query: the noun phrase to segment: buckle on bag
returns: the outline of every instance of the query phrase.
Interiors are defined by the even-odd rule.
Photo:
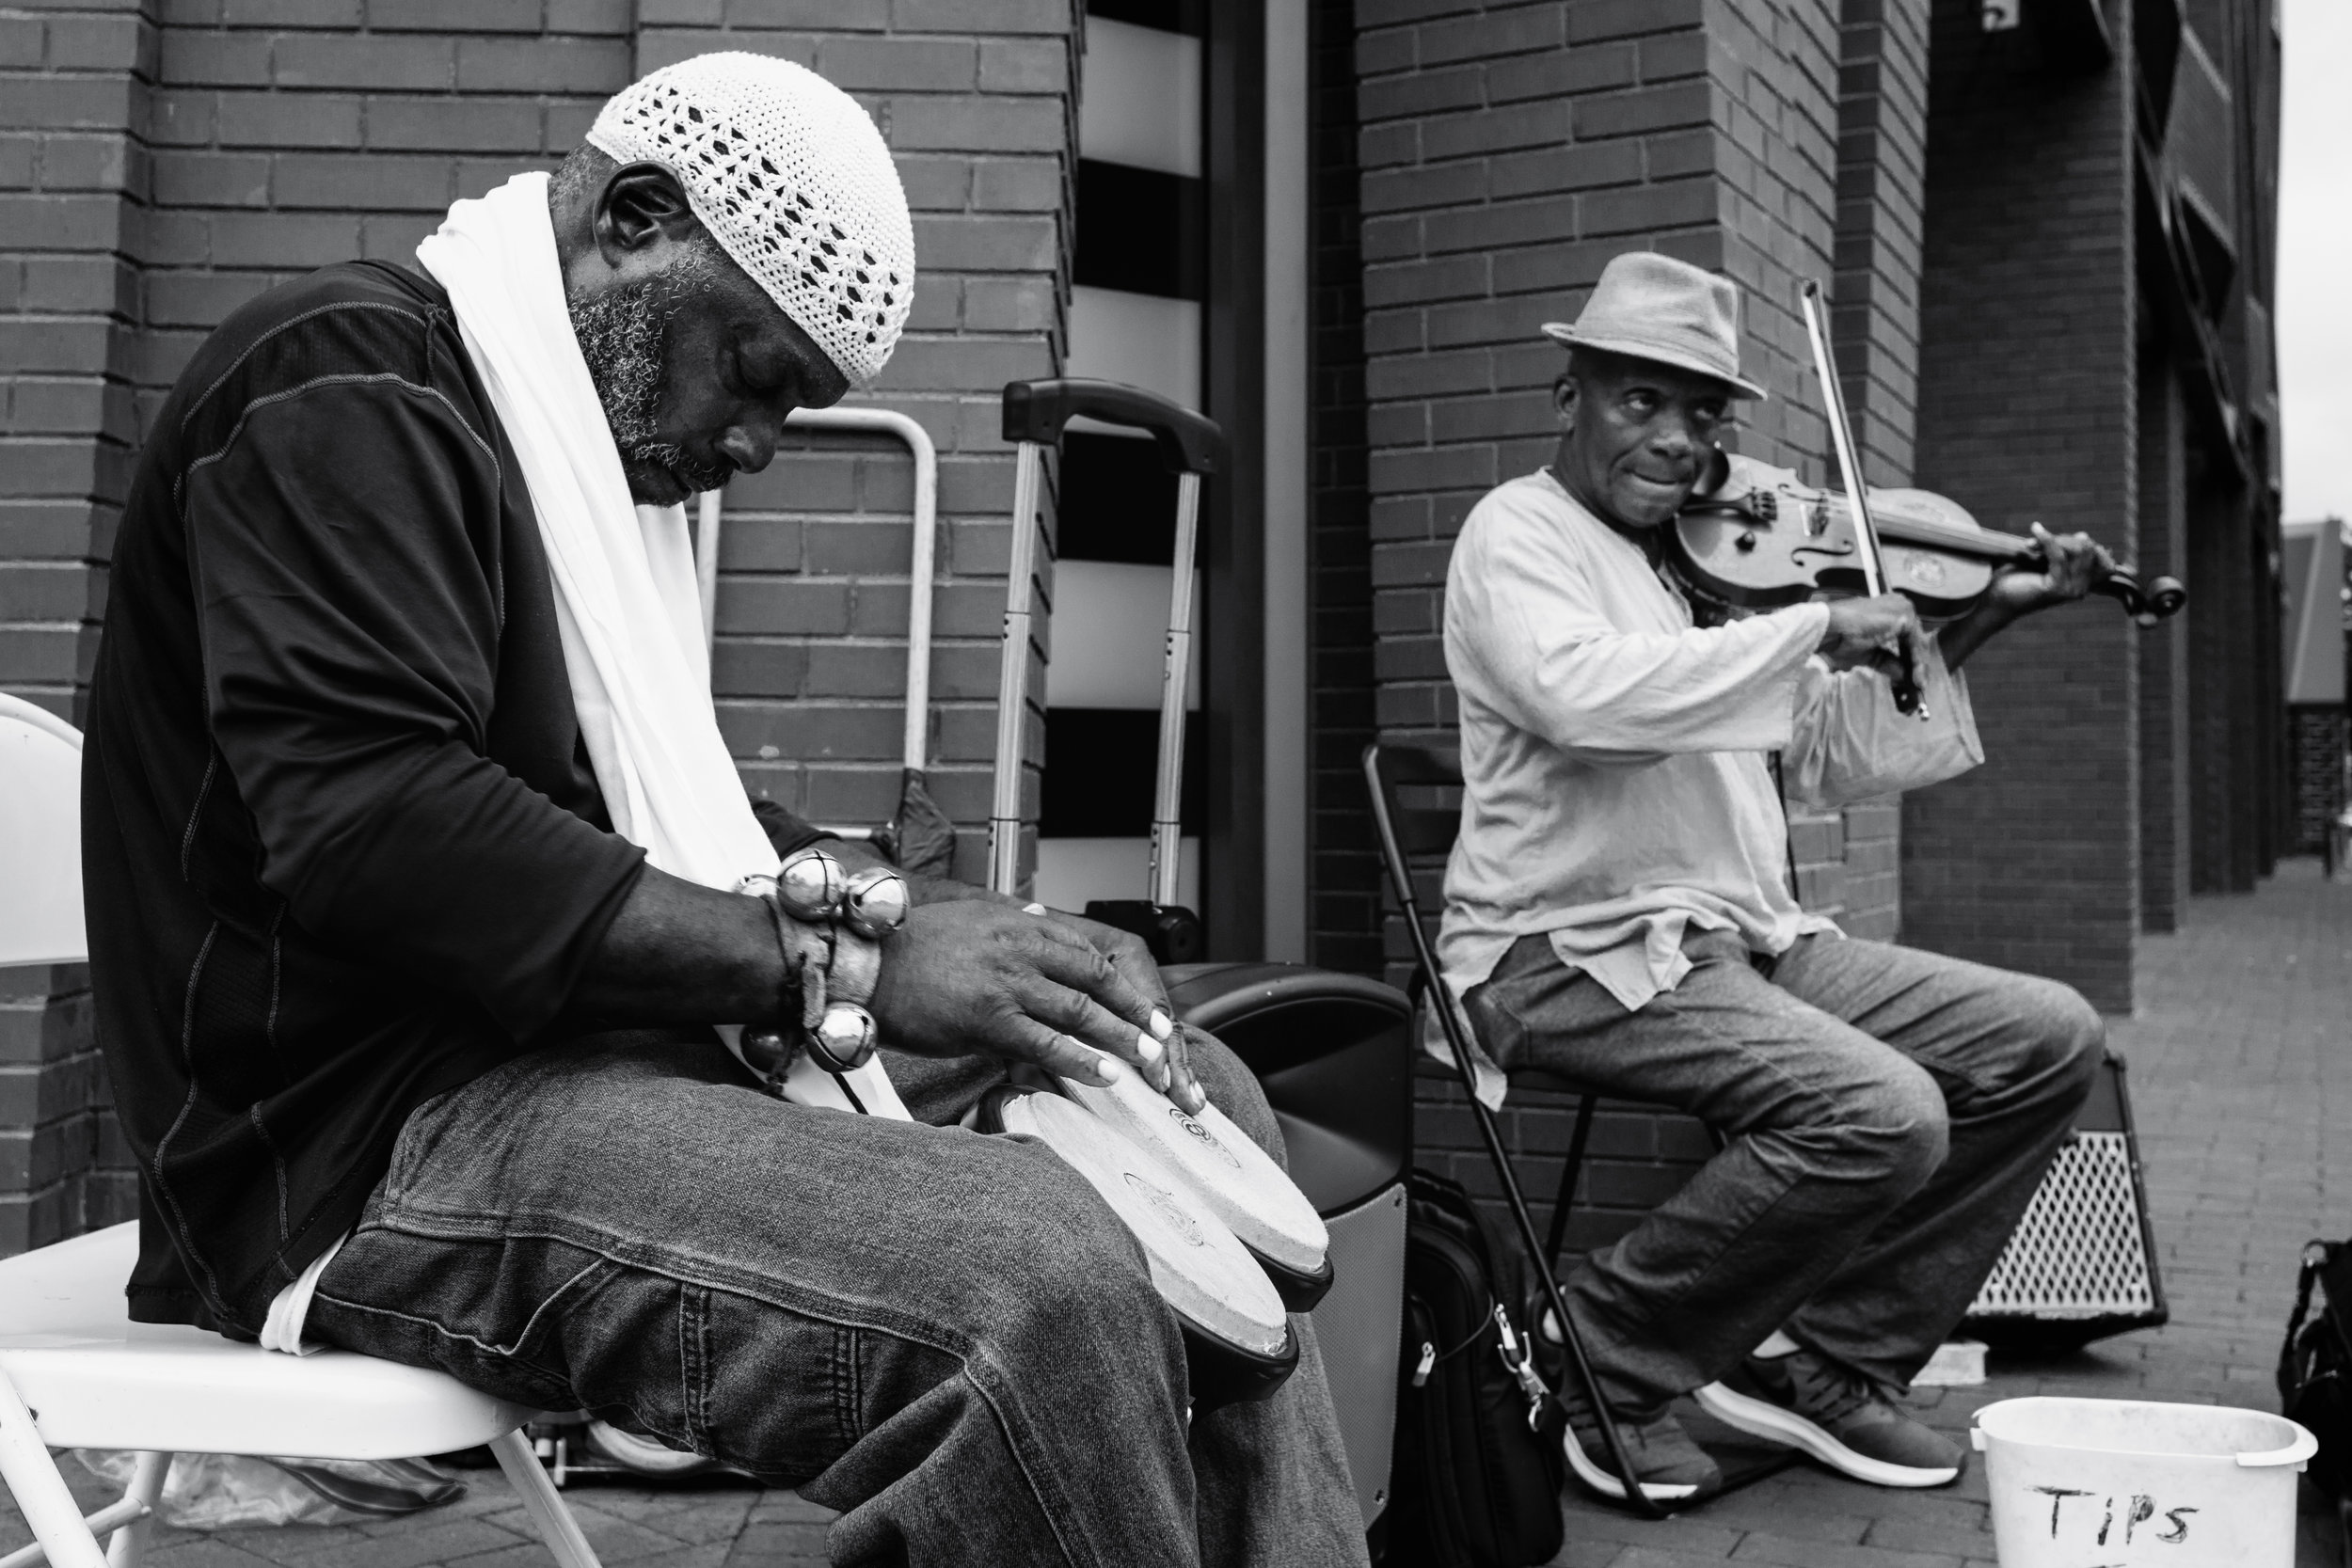
[[[1528,1422],[1531,1432],[1540,1432],[1543,1411],[1550,1397],[1549,1391],[1534,1366],[1531,1349],[1520,1340],[1503,1306],[1498,1301],[1491,1311],[1498,1329],[1497,1354],[1529,1401]]]

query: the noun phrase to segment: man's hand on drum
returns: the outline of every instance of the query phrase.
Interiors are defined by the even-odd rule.
[[[1181,1031],[1174,1027],[1153,966],[1138,940],[1073,916],[1030,914],[1005,902],[968,899],[919,904],[903,930],[885,943],[876,990],[868,1005],[884,1040],[915,1053],[946,1056],[983,1051],[1083,1082],[1109,1083],[1119,1069],[1104,1060],[1106,1054],[1127,1064],[1185,1109],[1198,1110],[1205,1098],[1185,1067]]]

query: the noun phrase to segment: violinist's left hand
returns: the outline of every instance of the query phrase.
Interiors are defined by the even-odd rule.
[[[2040,522],[2031,524],[2031,534],[2042,548],[2043,568],[2015,567],[1998,574],[1987,594],[1987,602],[2007,620],[2083,598],[2102,577],[2117,568],[2111,553],[2082,532],[2056,536]]]
[[[1999,574],[1973,610],[1945,626],[1938,635],[1938,647],[1947,669],[1957,671],[1967,657],[1989,638],[2022,616],[2081,598],[2117,564],[2108,551],[2080,531],[2059,537],[2036,521],[2030,528],[2043,558],[2039,570],[2031,566],[2012,567]]]

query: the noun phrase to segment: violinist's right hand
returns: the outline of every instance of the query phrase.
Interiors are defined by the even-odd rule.
[[[1874,668],[1891,675],[1902,670],[1906,648],[1914,670],[1925,664],[1928,652],[1925,631],[1913,602],[1899,593],[1874,596],[1828,601],[1829,619],[1817,650],[1835,669]]]

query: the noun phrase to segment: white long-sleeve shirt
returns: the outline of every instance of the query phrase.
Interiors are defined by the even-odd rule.
[[[1680,947],[1687,927],[1735,931],[1752,951],[1778,955],[1806,932],[1836,930],[1831,920],[1803,911],[1787,890],[1787,820],[1766,758],[1780,752],[1789,798],[1824,806],[1937,783],[1983,760],[1964,682],[1932,655],[1919,673],[1928,721],[1897,712],[1888,681],[1870,671],[1832,672],[1814,653],[1827,624],[1827,608],[1810,603],[1703,630],[1636,545],[1594,517],[1545,470],[1505,483],[1484,497],[1468,516],[1449,565],[1444,621],[1446,664],[1458,693],[1461,754],[1467,786],[1460,833],[1447,869],[1439,961],[1456,998],[1484,980],[1518,938],[1544,933],[1564,963],[1585,972],[1630,1011],[1677,986],[1691,967]],[[1480,1062],[1481,1098],[1501,1101],[1502,1074]]]

